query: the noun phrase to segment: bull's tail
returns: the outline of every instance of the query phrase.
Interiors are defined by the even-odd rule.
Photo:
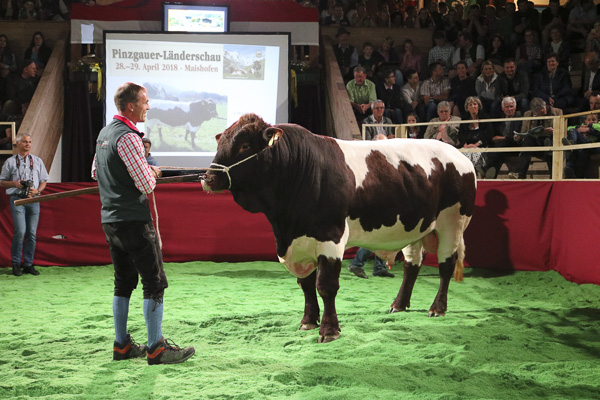
[[[464,266],[465,252],[465,248],[464,237],[461,235],[460,241],[459,241],[457,249],[457,258],[454,271],[454,280],[457,282],[461,282],[464,278],[463,274]]]

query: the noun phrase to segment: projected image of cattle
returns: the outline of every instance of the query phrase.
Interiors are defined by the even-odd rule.
[[[152,152],[183,152],[187,151],[194,152],[216,152],[216,143],[214,143],[214,132],[220,132],[226,128],[227,103],[227,97],[221,94],[191,91],[179,91],[175,89],[165,87],[159,84],[147,82],[143,85],[147,88],[150,105],[150,109],[147,114],[145,132],[152,142]]]
[[[223,79],[230,79],[264,80],[265,58],[265,46],[233,45],[225,45],[223,59]]]

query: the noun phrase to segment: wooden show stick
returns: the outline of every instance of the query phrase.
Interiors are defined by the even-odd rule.
[[[88,188],[78,189],[45,195],[36,196],[36,197],[20,199],[13,203],[17,206],[34,203],[42,202],[88,194],[94,194],[99,192],[98,186],[94,186]],[[171,183],[184,182],[199,181],[202,174],[190,174],[186,175],[175,176],[171,177],[159,178],[156,181],[157,184]]]

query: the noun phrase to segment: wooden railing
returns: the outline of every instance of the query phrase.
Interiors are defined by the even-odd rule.
[[[40,81],[19,129],[18,134],[26,133],[32,136],[32,152],[42,159],[47,169],[50,170],[63,131],[64,119],[64,75],[68,32],[64,32],[62,36],[56,41],[49,61],[45,68]]]
[[[553,125],[554,129],[552,137],[553,142],[552,146],[518,147],[497,147],[475,148],[461,148],[458,150],[464,153],[475,152],[489,153],[496,152],[508,152],[512,153],[521,152],[544,152],[548,151],[552,152],[552,169],[551,180],[563,180],[563,171],[565,164],[565,151],[598,148],[600,148],[600,142],[595,143],[581,144],[566,146],[562,144],[562,139],[566,137],[567,129],[567,123],[570,118],[583,116],[591,113],[600,114],[600,110],[566,115],[535,117],[523,117],[518,119],[523,121],[530,120],[553,120]],[[361,138],[365,138],[365,133],[366,127],[395,127],[395,134],[397,138],[407,138],[407,124],[363,124]],[[413,124],[409,126],[415,126],[426,127],[430,125],[438,125],[447,124],[447,121],[438,121]],[[485,123],[491,123],[509,121],[514,119],[500,118],[494,119],[485,119]],[[456,125],[482,121],[466,120],[451,122]],[[593,159],[592,162],[596,162],[600,161]]]

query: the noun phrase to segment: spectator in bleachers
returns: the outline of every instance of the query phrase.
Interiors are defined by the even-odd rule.
[[[446,77],[452,66],[452,60],[454,49],[448,42],[446,38],[446,33],[442,30],[436,30],[433,35],[435,46],[430,49],[428,56],[428,61],[427,66],[434,62],[440,62],[444,69],[444,73]]]
[[[344,81],[351,79],[351,74],[352,68],[358,64],[358,54],[355,47],[349,44],[349,33],[344,27],[340,27],[336,35],[338,43],[334,45],[334,53]]]
[[[371,27],[375,26],[375,22],[371,16],[366,9],[366,5],[364,1],[359,1],[356,5],[356,13],[353,13],[351,17],[348,18],[351,26],[360,27]]]
[[[422,138],[421,127],[419,126],[413,126],[413,125],[418,123],[419,119],[416,113],[409,113],[407,116],[406,120],[407,130],[406,129],[407,138],[416,139]]]
[[[70,11],[69,9],[63,0],[41,0],[39,8],[40,19],[47,21],[62,21],[69,20],[70,15]]]
[[[461,116],[462,112],[461,110],[467,98],[473,96],[478,96],[475,87],[475,78],[471,77],[467,74],[467,66],[464,61],[460,61],[453,67],[457,75],[450,80],[451,89],[449,98],[451,105],[451,111],[454,116]]]
[[[483,110],[486,114],[494,117],[499,116],[501,95],[499,86],[498,75],[495,71],[493,62],[487,60],[482,65],[482,71],[479,77],[477,77],[475,86],[477,95],[482,104]]]
[[[489,42],[489,46],[486,51],[486,55],[487,59],[493,63],[495,71],[499,74],[499,73],[503,72],[503,67],[504,61],[508,58],[507,47],[505,43],[504,38],[498,34],[494,34]]]
[[[588,52],[592,51],[600,54],[600,22],[595,23],[593,28],[588,35],[586,41],[585,47],[585,51]]]
[[[399,28],[400,28],[405,26],[404,19],[404,12],[400,11],[393,11],[390,16],[392,24],[392,27]]]
[[[419,73],[415,70],[407,70],[406,72],[407,82],[402,87],[402,93],[404,101],[403,104],[404,105],[403,114],[407,115],[411,113],[417,114],[420,120],[424,120],[424,105],[422,101],[422,96],[421,91],[422,83],[419,79]]]
[[[446,39],[450,45],[455,46],[456,42],[458,39],[458,35],[462,30],[462,25],[459,18],[457,10],[453,9],[449,9],[446,18],[444,22],[444,31],[446,35]]]
[[[558,56],[554,53],[549,53],[546,57],[546,66],[535,78],[531,89],[532,97],[537,97],[541,98],[551,106],[563,110],[565,110],[568,105],[572,105],[574,99],[569,72],[561,68],[558,68]]]
[[[371,42],[365,42],[362,47],[362,54],[358,58],[358,64],[362,66],[366,70],[367,74],[367,78],[374,81],[375,73],[380,65],[384,60],[378,52],[374,52],[373,46]]]
[[[539,23],[539,13],[535,8],[530,6],[528,0],[517,0],[518,11],[514,15],[514,33],[516,34],[515,41],[511,44],[517,45],[523,42],[526,29],[533,29],[534,32],[539,32],[540,28]]]
[[[320,7],[319,22],[320,20],[321,25],[325,25],[325,21],[327,17],[333,15],[335,5],[339,2],[336,0],[327,0],[326,2],[326,6],[324,7]]]
[[[427,126],[424,136],[425,139],[433,139],[438,140],[456,147],[459,143],[458,133],[459,129],[459,124],[449,122],[456,122],[461,120],[461,118],[451,114],[451,110],[450,103],[446,101],[443,101],[438,104],[437,110],[438,117],[432,118],[430,122],[443,122],[448,121],[448,124],[432,125]]]
[[[557,26],[551,29],[550,34],[550,39],[548,43],[543,47],[542,52],[544,54],[555,53],[558,55],[559,67],[565,69],[569,69],[570,58],[571,54],[571,49],[570,45],[564,38],[563,32],[562,28]]]
[[[600,56],[594,52],[589,52],[585,54],[584,61],[584,67],[582,72],[580,93],[582,97],[583,106],[587,103],[593,91],[600,91]]]
[[[416,7],[411,5],[406,8],[406,17],[404,20],[404,26],[408,28],[415,28],[417,27],[417,23],[418,13]]]
[[[30,60],[25,60],[21,74],[12,77],[7,83],[7,99],[2,109],[3,114],[7,119],[12,120],[16,117],[23,116],[26,112],[37,87],[38,83],[38,79],[36,76],[36,66],[34,62]]]
[[[435,23],[429,12],[427,8],[421,8],[418,12],[417,17],[415,23],[415,28],[426,29],[435,29]]]
[[[18,18],[19,4],[17,0],[0,0],[0,19],[7,20],[15,20]]]
[[[35,20],[39,20],[39,17],[38,12],[33,1],[31,0],[25,0],[22,6],[19,10],[18,17],[19,20],[28,20],[32,21]]]
[[[438,62],[434,62],[429,67],[431,77],[424,82],[421,88],[421,93],[425,107],[426,121],[430,121],[437,113],[437,104],[441,101],[447,101],[450,94],[450,83],[448,79],[444,77],[444,73],[442,65]]]
[[[434,29],[439,30],[443,30],[444,28],[444,24],[443,17],[439,9],[439,6],[437,0],[430,0],[427,4],[427,8],[431,17],[434,22]]]
[[[402,45],[402,49],[400,69],[403,73],[409,69],[414,69],[421,72],[421,56],[418,51],[415,47],[413,41],[410,39],[405,39]]]
[[[476,97],[468,97],[464,106],[466,112],[463,117],[463,120],[473,120],[473,122],[461,124],[459,130],[459,147],[468,148],[484,148],[489,146],[493,133],[491,123],[480,121],[486,119],[486,116],[482,109],[481,101]],[[463,153],[464,155],[471,160],[477,172],[479,178],[483,178],[485,174],[484,168],[485,160],[482,152]]]
[[[593,0],[579,0],[579,3],[576,3],[570,12],[567,27],[568,36],[566,37],[570,40],[581,39],[585,39],[598,18]]]
[[[442,25],[443,27],[446,21],[445,17],[447,16],[449,9],[447,2],[441,1],[438,4],[438,10],[441,16],[442,20]]]
[[[400,124],[404,122],[402,109],[407,107],[403,107],[403,99],[401,87],[396,82],[396,77],[392,69],[386,69],[383,73],[383,82],[376,84],[376,92],[377,98],[381,99],[384,103],[386,108],[384,114],[388,118],[392,120],[396,124]]]
[[[16,62],[14,53],[10,49],[7,36],[3,34],[0,34],[0,85],[3,80],[11,73],[16,72]]]
[[[392,124],[392,120],[384,116],[385,106],[382,100],[377,99],[370,104],[372,114],[365,118],[362,122],[364,124],[383,124],[390,125]],[[373,140],[378,134],[382,134],[389,138],[395,138],[395,130],[393,127],[373,126],[375,127],[368,126],[370,127],[365,127],[365,140]]]
[[[474,44],[485,45],[487,41],[488,29],[482,16],[480,6],[477,4],[472,4],[468,10],[468,15],[466,23],[462,32],[469,33]]]
[[[390,14],[388,4],[384,3],[380,5],[378,12],[375,19],[375,25],[379,27],[391,28],[392,27],[391,16]]]
[[[371,103],[376,100],[376,93],[375,84],[366,78],[366,72],[364,68],[360,66],[356,66],[353,72],[355,78],[347,83],[346,88],[355,116],[360,128],[361,127],[361,123],[371,112]]]
[[[487,38],[493,33],[497,32],[499,25],[499,18],[497,14],[497,10],[495,6],[490,4],[486,4],[484,11],[484,24],[487,28]]]
[[[327,16],[324,20],[324,26],[336,25],[341,26],[346,26],[351,25],[346,17],[345,18],[343,4],[341,3],[336,3],[333,8],[333,14]]]
[[[522,136],[521,143],[522,147],[542,146],[546,145],[550,147],[553,143],[552,139],[553,133],[554,122],[551,118],[544,120],[527,120],[523,121],[522,128],[523,132],[530,132],[534,127],[542,126],[543,130],[539,133],[533,133]],[[532,156],[536,156],[543,159],[547,162],[548,168],[551,174],[552,168],[552,163],[551,154],[547,152],[542,154],[537,154],[530,152],[521,152],[519,156],[519,164],[517,174],[509,174],[509,178],[525,179],[526,178]],[[543,98],[536,97],[531,100],[531,110],[524,113],[524,117],[539,117],[547,115],[556,116],[563,114],[562,110],[551,106],[549,108]]]
[[[474,77],[478,76],[480,67],[484,60],[485,55],[484,46],[474,43],[471,36],[468,32],[461,32],[458,36],[458,45],[454,52],[453,61],[454,65],[461,61],[465,61],[467,66],[467,71],[468,75]]]
[[[24,59],[28,60],[32,60],[36,65],[38,75],[41,75],[51,56],[52,50],[45,42],[44,36],[41,32],[37,31],[33,35],[29,47],[25,50],[24,55]]]
[[[522,121],[520,119],[521,113],[515,109],[517,104],[514,97],[507,96],[502,99],[502,106],[503,118],[510,118],[513,120],[498,122],[493,125],[493,129],[494,135],[491,140],[490,147],[498,148],[501,147],[516,147],[520,146],[521,137],[514,134],[514,132],[521,132]],[[485,178],[490,179],[496,179],[502,165],[507,157],[516,155],[516,153],[496,152],[491,152],[487,154],[485,166],[484,167],[485,174]],[[516,171],[508,171],[514,173]]]
[[[560,5],[560,0],[549,0],[548,7],[542,11],[540,19],[540,26],[542,30],[542,43],[547,44],[550,40],[550,33],[553,28],[560,28],[563,32],[567,25],[569,16],[569,11],[564,7]]]
[[[530,82],[528,74],[517,68],[515,60],[511,58],[505,60],[504,65],[504,72],[499,75],[500,94],[502,97],[509,96],[513,97],[515,100],[517,105],[517,109],[524,112],[529,110],[529,96]]]
[[[581,125],[568,127],[567,136],[561,140],[564,145],[595,143],[600,139],[600,126],[598,123],[598,114],[588,114]],[[573,151],[568,153],[566,165],[563,172],[565,178],[584,178],[590,154],[600,154],[600,149],[583,149]]]
[[[515,3],[506,3],[503,16],[499,16],[498,25],[496,33],[502,36],[508,46],[514,46],[517,41],[516,36],[514,29],[514,24],[515,20],[514,16],[516,11]]]
[[[519,68],[530,74],[536,73],[540,70],[542,63],[542,49],[537,40],[536,30],[529,28],[525,30],[524,36],[525,42],[518,47],[517,48],[515,55]]]
[[[381,68],[392,68],[396,76],[398,84],[401,84],[404,80],[403,74],[400,69],[400,65],[401,61],[399,57],[394,48],[394,41],[392,37],[388,36],[383,40],[378,52],[383,59],[382,63]],[[379,73],[382,71],[378,71]]]

